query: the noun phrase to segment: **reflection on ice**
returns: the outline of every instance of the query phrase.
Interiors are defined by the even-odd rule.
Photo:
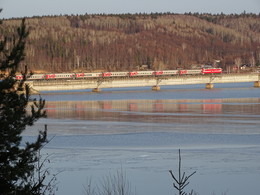
[[[226,99],[194,100],[128,100],[94,101],[69,101],[51,102],[47,102],[46,109],[49,118],[67,118],[88,119],[91,113],[93,117],[102,112],[104,116],[107,113],[114,112],[115,115],[117,111],[118,112],[135,113],[162,113],[166,115],[171,113],[180,114],[186,113],[194,115],[195,114],[229,114],[240,113],[245,115],[248,114],[259,114],[260,101],[259,97],[254,99],[241,99],[244,101],[237,101],[237,103],[235,99]]]
[[[149,194],[153,195],[162,194],[168,195],[173,194],[172,184],[167,170],[171,169],[176,172],[178,164],[177,149],[179,148],[174,147],[156,148],[158,147],[146,148],[110,148],[103,147],[99,148],[46,149],[54,153],[52,160],[52,166],[58,170],[64,171],[59,178],[63,185],[58,194],[69,194],[71,193],[80,194],[80,190],[85,180],[90,177],[99,183],[102,178],[110,173],[114,173],[122,167],[127,172],[128,178],[134,188],[140,194]],[[257,194],[260,190],[258,185],[260,168],[259,163],[259,145],[254,147],[253,146],[245,147],[240,146],[236,147],[207,148],[208,144],[200,148],[182,148],[183,170],[189,172],[198,171],[192,178],[189,188],[195,190],[201,194],[212,194],[213,192],[220,194],[229,189],[230,194],[242,195],[247,194],[243,186],[245,181],[250,181],[247,185],[249,185],[251,194]],[[75,181],[73,190],[71,192],[71,177]]]
[[[38,126],[44,123],[48,123],[49,132],[56,135],[93,134],[110,134],[127,133],[150,132],[190,132],[195,133],[199,132],[212,133],[233,133],[242,134],[246,133],[255,134],[259,134],[260,116],[260,98],[249,98],[247,99],[228,99],[206,100],[125,100],[103,101],[86,101],[80,102],[76,101],[62,102],[47,102],[46,109],[48,118],[38,122]]]
[[[160,194],[169,195],[174,193],[170,176],[167,170],[171,169],[177,171],[178,161],[177,150],[181,147],[183,160],[183,169],[189,172],[198,171],[191,179],[189,188],[197,191],[200,195],[219,194],[226,192],[231,195],[259,194],[260,190],[259,184],[260,176],[260,98],[220,99],[203,99],[191,100],[187,99],[145,100],[110,100],[88,101],[61,101],[57,102],[51,101],[47,102],[46,109],[49,118],[38,121],[36,127],[28,128],[24,135],[24,141],[31,141],[37,133],[32,129],[41,129],[44,124],[48,124],[48,133],[50,138],[55,136],[43,151],[51,154],[51,165],[54,170],[63,171],[58,177],[60,184],[57,195],[81,194],[84,183],[91,176],[97,184],[105,176],[122,168],[126,170],[128,178],[137,193],[141,195],[156,195]]]

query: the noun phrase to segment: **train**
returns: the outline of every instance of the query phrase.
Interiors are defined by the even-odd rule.
[[[96,73],[92,72],[82,73],[59,73],[33,74],[27,77],[27,80],[49,80],[68,79],[80,79],[97,78],[101,78],[122,77],[135,77],[164,76],[168,76],[189,75],[194,75],[215,74],[221,74],[223,69],[219,68],[203,68],[201,69],[179,70],[170,70],[148,71],[140,71],[118,72],[100,72]],[[22,80],[23,79],[23,75],[19,74],[21,75],[16,75],[16,79],[18,80]]]

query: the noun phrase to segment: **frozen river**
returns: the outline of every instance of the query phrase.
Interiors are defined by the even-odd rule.
[[[113,174],[122,169],[126,174],[127,179],[131,184],[132,191],[140,195],[166,195],[175,194],[169,170],[178,171],[178,149],[181,149],[183,169],[187,174],[197,171],[190,179],[190,183],[187,190],[192,189],[201,195],[222,194],[238,195],[253,194],[259,194],[260,190],[260,94],[259,89],[251,87],[252,83],[218,85],[212,90],[205,90],[203,85],[166,87],[156,93],[147,88],[107,90],[97,94],[87,91],[80,91],[56,93],[43,93],[42,97],[47,100],[46,109],[49,118],[40,120],[36,125],[34,129],[42,129],[44,124],[48,124],[48,136],[53,139],[44,149],[50,156],[52,172],[62,172],[58,175],[59,189],[56,194],[61,195],[83,194],[83,187],[90,178],[96,184],[100,184],[109,174]],[[25,139],[34,139],[37,132],[29,128],[25,133]]]

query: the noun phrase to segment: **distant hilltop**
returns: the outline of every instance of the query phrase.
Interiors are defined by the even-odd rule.
[[[161,13],[152,13],[150,14],[119,14],[115,15],[97,14],[50,16],[26,18],[26,20],[30,33],[27,43],[25,64],[33,71],[44,72],[71,72],[75,70],[83,70],[92,71],[96,70],[113,71],[130,71],[145,67],[150,70],[188,68],[204,64],[222,68],[224,70],[245,65],[252,67],[260,66],[260,15],[243,13],[230,15],[220,14],[215,15],[209,14],[189,13],[183,14]],[[10,36],[10,45],[15,28],[21,23],[21,18],[4,20],[0,27],[1,33],[6,36]]]

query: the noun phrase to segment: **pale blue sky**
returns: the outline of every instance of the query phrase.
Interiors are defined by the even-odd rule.
[[[88,14],[97,13],[136,13],[143,12],[147,13],[156,12],[172,12],[177,13],[194,12],[205,13],[203,12],[212,13],[220,13],[222,12],[226,14],[235,13],[242,13],[243,11],[255,13],[260,13],[260,0],[0,0],[0,8],[3,8],[0,18],[5,18],[31,16],[53,15],[66,14],[81,14],[90,13]]]

